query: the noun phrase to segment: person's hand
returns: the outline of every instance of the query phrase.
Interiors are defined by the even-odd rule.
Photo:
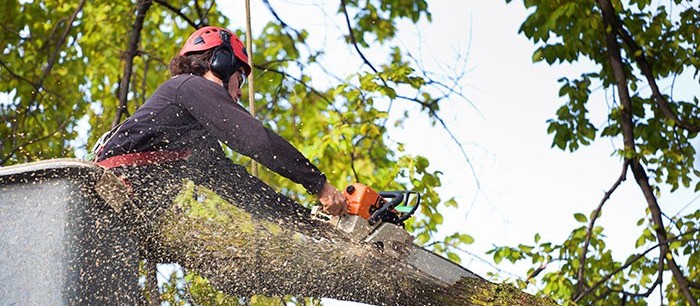
[[[318,194],[319,201],[320,201],[323,207],[323,211],[328,214],[336,216],[342,215],[347,213],[347,201],[345,197],[332,185],[328,182],[326,182]]]

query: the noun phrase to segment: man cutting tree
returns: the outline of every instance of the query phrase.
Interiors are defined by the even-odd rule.
[[[232,186],[231,194],[256,193],[268,196],[281,196],[268,188],[261,190],[243,190],[249,180],[253,179],[242,166],[232,163],[224,154],[220,142],[285,177],[303,186],[309,193],[317,196],[325,212],[334,215],[341,215],[347,211],[346,200],[338,190],[326,180],[326,176],[293,146],[280,136],[267,128],[237,103],[241,95],[241,88],[251,71],[245,47],[239,38],[230,31],[219,27],[208,26],[196,30],[187,40],[177,56],[171,60],[169,68],[173,77],[159,86],[152,96],[129,118],[106,135],[95,151],[97,164],[123,176],[128,184],[137,185],[132,188],[159,188],[148,183],[158,171],[165,175],[185,172],[190,176],[205,181],[196,183],[214,186],[220,183]]]

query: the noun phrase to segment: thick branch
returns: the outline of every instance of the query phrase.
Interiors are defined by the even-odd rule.
[[[152,0],[140,0],[138,4],[136,19],[133,26],[127,51],[125,53],[125,66],[124,71],[120,85],[118,98],[119,102],[111,127],[113,128],[117,126],[121,120],[122,115],[127,111],[127,99],[133,67],[133,60],[138,54],[138,47],[141,32],[147,11],[152,6]]]
[[[609,0],[597,0],[603,16],[609,62],[612,68],[617,86],[621,104],[621,121],[623,140],[625,150],[636,153],[636,146],[634,140],[634,124],[632,112],[632,104],[627,85],[628,81],[624,69],[620,50],[614,25],[616,21],[615,11]],[[658,241],[667,241],[667,234],[661,216],[661,210],[649,182],[644,168],[637,157],[633,156],[632,158],[627,158],[636,181],[645,197],[652,217],[653,225]],[[666,257],[670,254],[667,244],[661,244],[660,249],[660,261],[666,260],[680,290],[691,305],[697,306],[698,302],[693,296],[688,286],[687,281],[681,270],[676,263],[672,256]]]
[[[631,167],[633,173],[638,184],[642,190],[648,203],[654,227],[658,241],[663,241],[667,240],[667,235],[661,215],[661,210],[651,187],[648,182],[648,178],[645,170],[638,160],[632,160]],[[675,261],[672,254],[669,250],[668,245],[664,244],[660,246],[660,260],[666,261],[681,291],[684,294],[690,305],[697,306],[698,302],[693,296],[689,289],[687,281],[682,271]]]
[[[369,245],[352,241],[331,227],[314,220],[290,203],[259,196],[243,194],[233,202],[226,202],[206,188],[187,182],[169,209],[160,218],[150,218],[157,221],[155,239],[165,252],[164,256],[207,277],[211,284],[229,294],[247,296],[255,294],[272,295],[290,294],[314,297],[325,297],[385,305],[551,305],[550,301],[534,298],[508,285],[496,285],[477,277],[464,277],[450,284],[437,280],[412,267],[407,260],[411,255],[393,257]],[[391,244],[401,252],[413,252],[418,247],[409,243]],[[463,269],[454,264],[454,269]]]
[[[626,178],[629,161],[624,160],[623,167],[620,175],[609,191],[607,191],[597,207],[594,211],[590,219],[584,245],[581,250],[579,261],[579,268],[577,274],[577,290],[574,296],[578,296],[583,290],[585,285],[583,280],[588,247],[589,247],[595,222],[599,217],[603,206],[614,192]]]
[[[691,132],[700,132],[700,125],[694,125],[684,120],[674,113],[665,97],[661,93],[654,77],[652,69],[643,51],[633,38],[627,31],[619,18],[615,13],[612,5],[609,0],[603,0],[608,3],[605,6],[601,5],[601,10],[607,10],[604,14],[610,15],[610,21],[609,25],[613,27],[613,31],[619,35],[628,49],[628,54],[635,59],[641,72],[645,77],[652,91],[652,95],[665,117],[676,122],[678,126]]]

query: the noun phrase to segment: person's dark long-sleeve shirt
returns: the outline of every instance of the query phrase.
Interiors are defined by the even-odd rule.
[[[305,157],[287,141],[267,128],[231,98],[225,88],[202,77],[190,75],[180,75],[163,83],[147,101],[128,119],[115,132],[107,141],[98,156],[98,160],[103,160],[109,157],[131,153],[168,150],[173,151],[190,150],[200,158],[210,158],[223,159],[225,156],[218,141],[222,142],[235,151],[252,158],[266,167],[295,182],[302,185],[312,194],[318,194],[327,178]]]

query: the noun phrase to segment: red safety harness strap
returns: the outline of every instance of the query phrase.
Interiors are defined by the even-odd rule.
[[[140,152],[114,156],[98,162],[95,164],[108,169],[124,166],[138,166],[154,164],[159,164],[172,161],[181,160],[185,160],[191,156],[191,151],[152,151],[150,152]]]

